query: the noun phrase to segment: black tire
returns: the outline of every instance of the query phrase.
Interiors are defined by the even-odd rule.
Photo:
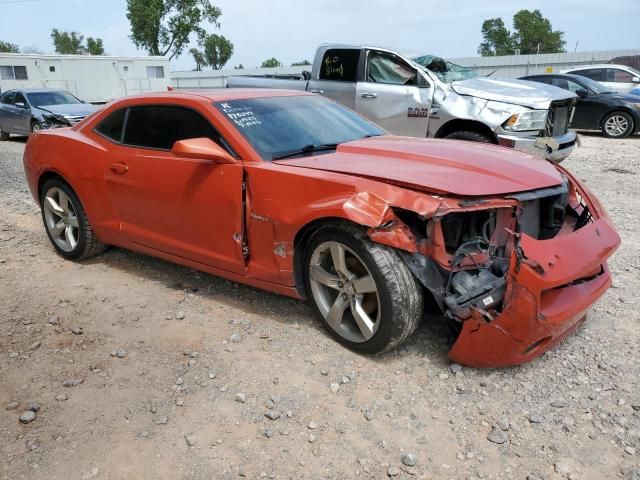
[[[31,133],[36,133],[42,129],[42,125],[36,120],[33,120],[31,123],[30,129]]]
[[[601,130],[604,136],[608,138],[624,138],[632,134],[635,128],[633,117],[626,112],[622,111],[608,113],[602,120],[601,125]],[[626,128],[617,135],[618,128],[610,128],[608,122],[615,122],[617,118],[619,121],[626,122]]]
[[[70,186],[60,179],[54,178],[45,182],[40,192],[40,203],[43,222],[48,237],[58,254],[67,259],[78,261],[83,260],[102,253],[106,249],[106,245],[99,240],[96,236],[87,217],[86,213],[76,194]],[[47,220],[45,217],[45,197],[50,190],[55,188],[59,189],[68,197],[74,212],[78,221],[78,227],[77,243],[71,251],[66,251],[59,247],[53,238],[47,226]]]
[[[473,131],[457,131],[449,134],[444,138],[449,139],[453,139],[486,143],[494,143],[492,139],[488,136],[484,134]]]
[[[9,140],[10,136],[10,134],[6,132],[4,132],[1,128],[0,131],[0,141],[5,141]]]
[[[417,328],[424,315],[424,302],[422,289],[398,253],[391,248],[372,242],[364,232],[354,226],[346,224],[338,226],[326,227],[319,230],[312,235],[306,245],[303,258],[305,288],[308,294],[310,304],[330,334],[341,344],[359,353],[374,354],[392,349],[406,340]],[[333,329],[323,316],[312,291],[310,270],[313,253],[326,242],[339,242],[351,250],[366,267],[375,283],[380,313],[376,331],[368,340],[356,342],[349,340]]]

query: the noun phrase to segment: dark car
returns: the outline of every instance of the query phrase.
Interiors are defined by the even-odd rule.
[[[77,123],[95,111],[98,107],[85,103],[66,91],[53,89],[17,89],[4,92],[0,96],[0,140],[7,140],[10,134],[26,135],[44,129],[71,126]]]
[[[520,79],[549,84],[575,93],[579,96],[571,123],[571,127],[575,129],[592,130],[601,130],[604,136],[614,138],[623,138],[639,131],[640,127],[640,96],[631,94],[624,94],[613,92],[607,87],[593,80],[582,76],[570,74],[544,74],[522,77]]]

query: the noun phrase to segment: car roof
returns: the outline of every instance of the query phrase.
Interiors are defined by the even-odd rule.
[[[276,97],[312,95],[313,94],[300,90],[240,88],[218,88],[220,89],[202,90],[174,90],[165,92],[145,94],[125,98],[145,98],[149,97],[154,98],[162,97],[167,98],[171,98],[177,95],[197,96],[215,102],[255,98]]]
[[[586,78],[586,77],[579,75],[568,73],[542,73],[540,74],[529,75],[524,77],[520,77],[520,79],[526,79],[544,77],[561,77],[570,79],[574,79],[578,81]]]
[[[56,92],[63,91],[67,91],[63,89],[47,88],[13,88],[15,89],[10,89],[3,92],[1,93],[16,92],[33,93]]]
[[[568,72],[578,70],[592,69],[599,68],[615,68],[628,69],[629,67],[625,65],[613,64],[595,64],[591,65],[585,65],[572,67],[564,70],[563,72]]]

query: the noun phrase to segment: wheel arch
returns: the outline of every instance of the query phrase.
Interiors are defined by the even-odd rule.
[[[494,131],[488,126],[480,121],[464,119],[454,119],[449,121],[440,127],[434,136],[436,138],[443,138],[452,133],[459,131],[471,131],[488,136],[494,144],[498,144],[498,140]]]
[[[58,179],[66,184],[78,195],[78,193],[76,189],[68,179],[64,177],[61,173],[55,170],[45,170],[39,175],[37,183],[37,189],[38,201],[42,194],[42,190],[47,181],[54,179]]]

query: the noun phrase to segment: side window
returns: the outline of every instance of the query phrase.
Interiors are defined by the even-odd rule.
[[[220,144],[219,136],[211,124],[195,111],[181,107],[157,105],[150,106],[130,107],[125,129],[124,139],[123,143],[127,145],[153,149],[170,150],[176,141],[193,138],[207,137]]]
[[[617,69],[607,69],[607,82],[626,83],[631,83],[632,81],[633,75],[625,70]]]
[[[12,105],[14,102],[15,93],[13,92],[6,92],[2,97],[1,101],[3,104]]]
[[[164,67],[162,66],[147,66],[146,71],[147,69],[147,77],[150,78],[164,78]]]
[[[565,88],[574,93],[575,93],[579,90],[587,90],[585,87],[571,80],[566,80],[567,87]]]
[[[573,74],[584,76],[593,80],[598,81],[606,81],[603,74],[604,70],[602,69],[582,69],[584,70],[579,70],[571,72]]]
[[[357,79],[357,72],[360,53],[360,49],[333,49],[327,51],[324,56],[320,68],[319,79],[324,80],[355,82]]]
[[[26,66],[0,66],[0,79],[5,80],[28,80]]]
[[[126,108],[117,111],[111,114],[98,125],[95,130],[99,133],[110,139],[119,143],[122,141],[122,136],[126,110]]]
[[[23,94],[18,92],[15,95],[14,104],[22,103],[23,105],[27,106],[27,103],[25,98]]]
[[[367,60],[366,78],[368,82],[401,85],[416,85],[417,77],[416,69],[410,66],[400,59],[394,56],[385,53],[374,51],[368,51]]]
[[[563,78],[552,77],[551,81],[551,85],[567,90],[569,89],[568,87],[567,80]]]

